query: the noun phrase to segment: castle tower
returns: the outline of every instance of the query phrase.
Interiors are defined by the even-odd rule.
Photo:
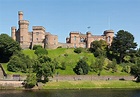
[[[19,25],[19,42],[22,48],[29,48],[30,42],[29,44],[30,39],[29,41],[29,36],[28,31],[29,21],[25,20],[23,20],[23,12],[19,11],[18,13],[19,19],[18,23]]]
[[[57,48],[58,44],[58,39],[57,35],[53,35],[49,33],[48,32],[45,36],[45,46],[43,47],[48,48]]]
[[[23,20],[23,13],[24,12],[20,11],[18,13],[19,20]]]
[[[105,31],[104,32],[105,37],[106,35],[106,39],[105,39],[108,45],[111,46],[111,44],[113,40],[114,35],[114,31],[112,30],[107,30]]]
[[[90,48],[90,45],[92,41],[91,34],[91,32],[88,32],[86,33],[87,37],[87,48]]]
[[[11,27],[11,34],[12,38],[16,41],[16,27]]]

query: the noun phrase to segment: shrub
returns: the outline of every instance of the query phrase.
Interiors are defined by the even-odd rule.
[[[61,68],[62,70],[66,70],[66,63],[64,62],[61,63]]]
[[[63,55],[66,57],[69,55],[66,53]]]
[[[79,54],[80,53],[82,52],[82,48],[76,48],[75,47],[74,52]]]
[[[46,49],[42,48],[38,48],[35,50],[35,54],[38,56],[39,55],[47,55],[48,53],[48,51]]]
[[[88,74],[89,68],[89,67],[85,60],[81,59],[80,59],[78,63],[77,61],[77,64],[73,70],[77,75],[82,75],[85,74],[83,75]]]
[[[42,47],[41,45],[34,45],[33,48],[33,50],[35,50],[39,48],[43,48]]]

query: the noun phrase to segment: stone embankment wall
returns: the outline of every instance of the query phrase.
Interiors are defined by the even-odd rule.
[[[61,76],[57,75],[59,76],[54,76],[53,78],[49,78],[51,82],[52,81],[72,81],[83,80],[87,81],[98,80],[118,80],[122,79],[127,80],[132,80],[135,78],[132,76],[104,76],[90,75],[73,75],[65,76]]]
[[[0,81],[0,89],[8,89],[19,88],[23,87],[23,83],[22,85],[23,81]]]

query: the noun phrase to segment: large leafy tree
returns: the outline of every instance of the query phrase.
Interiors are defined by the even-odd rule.
[[[100,41],[93,41],[90,46],[90,50],[93,54],[94,52],[95,57],[100,56],[105,56],[106,55],[107,45],[106,41],[102,40],[98,40]]]
[[[118,62],[119,61],[121,63],[126,55],[128,55],[131,51],[135,49],[137,45],[134,41],[134,37],[130,32],[122,30],[119,30],[116,35],[113,39],[113,41],[110,49],[111,49],[113,54],[117,55],[119,58]]]
[[[8,63],[7,68],[9,71],[16,72],[25,72],[23,73],[28,72],[28,70],[32,67],[34,62],[33,63],[33,59],[32,61],[28,56],[25,55],[21,52],[16,52],[10,59],[10,61]]]
[[[35,62],[34,69],[36,70],[34,70],[36,73],[37,78],[40,82],[41,81],[47,82],[48,81],[48,77],[52,76],[52,75],[55,71],[55,67],[51,59],[52,58],[47,57],[49,56],[43,55],[41,55],[37,58],[39,59]],[[41,79],[44,78],[44,80]]]
[[[14,52],[18,50],[18,51],[21,50],[20,45],[9,36],[6,34],[1,34],[0,37],[0,60],[1,62],[5,62],[9,61],[10,57],[12,56]]]

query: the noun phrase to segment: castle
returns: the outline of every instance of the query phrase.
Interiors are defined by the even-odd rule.
[[[45,28],[41,26],[34,26],[32,27],[33,31],[29,32],[28,30],[29,26],[29,21],[25,20],[23,20],[23,13],[24,12],[20,11],[18,13],[19,20],[18,23],[19,27],[17,30],[16,27],[11,27],[11,34],[13,35],[11,35],[13,39],[19,42],[20,46],[24,49],[31,48],[35,45],[40,45],[45,48],[57,48],[58,42],[58,37],[57,35],[53,35],[50,33],[45,31]]]
[[[91,41],[92,42],[98,40],[105,40],[109,46],[111,45],[114,35],[114,31],[112,30],[108,30],[104,31],[103,35],[92,35],[91,32],[87,32],[86,34],[82,34],[81,32],[70,32],[70,34],[68,38],[66,38],[66,43],[59,43],[58,41],[58,37],[57,35],[53,35],[50,33],[45,31],[45,28],[41,26],[33,26],[32,29],[34,31],[29,32],[28,30],[29,26],[29,21],[25,20],[23,20],[23,13],[24,12],[20,11],[18,13],[19,20],[18,21],[19,28],[17,30],[16,27],[11,27],[11,35],[14,40],[18,42],[19,42],[20,46],[24,49],[31,48],[35,45],[40,45],[45,48],[52,49],[54,49],[61,46],[61,47],[66,48],[75,48],[77,47],[90,48]]]

